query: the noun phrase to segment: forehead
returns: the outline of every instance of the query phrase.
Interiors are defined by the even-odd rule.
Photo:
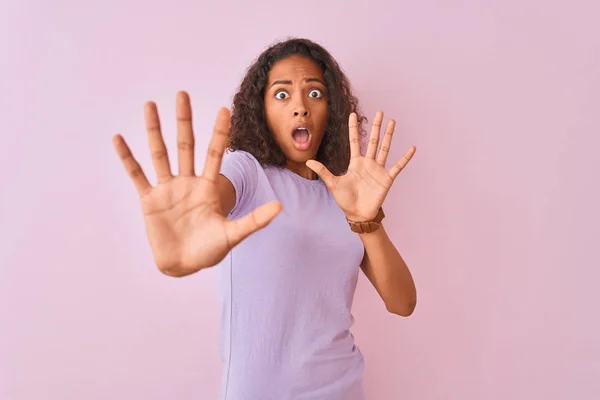
[[[294,80],[307,78],[311,77],[323,79],[323,72],[316,62],[309,58],[301,55],[289,55],[287,58],[280,60],[274,64],[269,72],[268,80],[271,82],[275,80]]]

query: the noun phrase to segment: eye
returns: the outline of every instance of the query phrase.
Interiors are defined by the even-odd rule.
[[[289,95],[286,91],[282,90],[276,92],[275,97],[276,99],[283,100]]]
[[[323,95],[322,91],[318,89],[314,89],[309,92],[309,97],[312,98],[321,98]]]

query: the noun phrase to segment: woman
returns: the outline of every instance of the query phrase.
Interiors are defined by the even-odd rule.
[[[409,270],[383,228],[381,206],[394,180],[416,151],[412,146],[402,160],[387,170],[385,166],[395,124],[392,119],[387,125],[380,149],[377,153],[383,114],[376,114],[364,157],[360,150],[361,130],[358,103],[343,72],[327,51],[310,40],[294,39],[276,44],[264,51],[249,69],[234,100],[231,115],[225,107],[219,111],[201,176],[194,175],[194,137],[189,96],[181,91],[176,99],[178,158],[178,175],[172,174],[155,104],[146,103],[145,114],[150,150],[159,183],[152,187],[120,134],[114,137],[115,148],[139,193],[149,241],[159,270],[168,276],[183,277],[216,265],[222,311],[221,354],[224,367],[220,398],[228,400],[307,399],[364,400],[362,377],[364,359],[349,330],[353,322],[351,308],[360,266],[391,313],[410,316],[416,304],[416,290]]]

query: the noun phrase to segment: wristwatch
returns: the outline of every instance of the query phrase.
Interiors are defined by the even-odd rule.
[[[346,218],[351,230],[356,233],[362,234],[363,233],[371,233],[375,231],[381,227],[381,222],[385,216],[384,212],[382,208],[380,208],[377,214],[373,220],[369,221],[363,221],[361,222],[349,220],[350,219]]]

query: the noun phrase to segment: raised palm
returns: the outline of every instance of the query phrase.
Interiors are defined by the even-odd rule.
[[[220,169],[229,134],[230,114],[226,107],[220,110],[217,117],[202,174],[196,177],[194,170],[194,139],[190,101],[186,92],[179,92],[176,103],[179,174],[174,176],[171,171],[168,155],[162,134],[156,105],[150,102],[145,105],[145,120],[148,133],[149,146],[158,181],[156,185],[152,186],[121,135],[115,135],[113,141],[116,151],[139,194],[148,238],[155,261],[160,270],[170,275],[181,276],[215,265],[236,245],[249,235],[267,225],[280,212],[281,204],[274,202],[265,204],[238,220],[229,220],[224,216],[218,183]]]
[[[332,193],[336,202],[350,220],[359,221],[365,221],[373,219],[377,214],[387,195],[395,179],[414,155],[416,149],[413,145],[405,154],[403,158],[390,169],[386,171],[385,166],[395,127],[395,121],[391,120],[387,125],[384,137],[378,153],[377,151],[383,117],[383,112],[378,112],[374,120],[366,153],[361,156],[357,120],[357,115],[353,112],[349,118],[349,131],[351,155],[349,166],[347,171],[344,175],[338,176],[333,175],[323,164],[314,160],[309,160],[306,165],[320,176]]]

